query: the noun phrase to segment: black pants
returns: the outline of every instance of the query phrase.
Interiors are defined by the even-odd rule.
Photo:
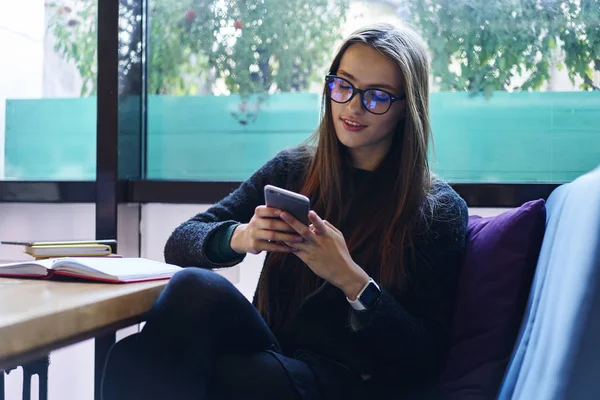
[[[109,355],[103,381],[103,400],[168,399],[313,399],[318,400],[322,397],[318,382],[309,366],[300,360],[283,356],[277,353],[278,345],[276,339],[253,305],[225,278],[208,270],[197,268],[185,268],[173,277],[155,304],[141,333],[130,336],[115,344]]]

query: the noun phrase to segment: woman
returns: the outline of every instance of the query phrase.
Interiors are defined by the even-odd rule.
[[[315,134],[316,148],[308,146],[282,151],[221,202],[177,227],[165,246],[166,262],[203,268],[187,268],[174,276],[155,305],[142,332],[115,345],[108,360],[104,385],[104,399],[164,398],[183,399],[360,399],[389,395],[398,396],[428,387],[442,370],[448,345],[450,319],[459,265],[463,254],[467,215],[466,203],[445,183],[430,173],[427,158],[430,129],[428,102],[428,64],[425,46],[410,28],[379,24],[360,29],[347,38],[334,58],[325,81],[320,125]],[[252,306],[229,282],[209,269],[237,265],[247,253],[257,254],[264,251],[267,255]],[[264,206],[263,188],[268,183],[307,195],[311,200],[310,227],[303,224],[287,213]]]

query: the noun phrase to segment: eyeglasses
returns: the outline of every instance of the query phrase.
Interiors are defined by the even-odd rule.
[[[356,94],[360,94],[361,100],[364,107],[368,112],[378,115],[385,114],[391,107],[394,102],[405,99],[405,94],[397,96],[383,90],[374,88],[362,90],[355,87],[346,79],[333,75],[326,75],[326,84],[328,95],[334,102],[342,104],[350,101]]]

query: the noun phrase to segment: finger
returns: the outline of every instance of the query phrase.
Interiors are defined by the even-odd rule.
[[[276,218],[280,216],[281,212],[279,209],[265,206],[261,205],[262,206],[257,206],[255,209],[255,215],[256,215],[262,218]]]
[[[276,252],[281,252],[288,253],[297,252],[297,250],[283,243],[281,243],[264,241],[261,243],[261,247],[263,251]]]
[[[270,230],[273,231],[288,232],[295,233],[295,230],[288,224],[279,218],[257,218],[255,222],[257,227],[260,229]]]
[[[281,218],[295,230],[299,234],[305,239],[311,239],[314,234],[309,228],[309,227],[305,225],[294,217],[288,212],[281,212]]]
[[[326,232],[323,233],[318,231],[314,224],[310,224],[309,227],[310,231],[315,235],[317,236],[321,236],[325,234]]]
[[[308,249],[309,245],[306,241],[298,242],[287,242],[286,240],[285,245],[286,245],[298,251],[304,251]]]
[[[315,233],[319,235],[324,235],[327,231],[327,226],[324,222],[318,215],[316,212],[311,210],[309,213],[309,219],[312,223],[315,229]]]
[[[341,235],[342,235],[341,231],[338,229],[332,224],[328,221],[325,220],[323,221],[325,225],[333,230],[337,233]]]
[[[288,242],[295,243],[302,242],[303,238],[299,234],[295,233],[286,233],[268,230],[262,230],[260,229],[256,231],[256,239],[274,242]]]

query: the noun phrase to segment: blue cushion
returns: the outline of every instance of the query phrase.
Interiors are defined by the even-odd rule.
[[[599,322],[590,317],[593,313],[600,314],[600,310],[594,302],[600,294],[600,260],[600,167],[593,171],[556,189],[547,202],[547,226],[524,319],[511,361],[507,370],[499,396],[499,400],[516,399],[547,399],[570,398],[565,395],[576,387],[586,393],[600,393],[600,379],[586,379],[586,389],[580,386],[583,377],[575,373],[575,367],[583,362],[586,355],[599,353],[600,340],[588,340],[589,330],[596,329]],[[598,358],[588,357],[597,365],[590,372],[598,370]]]

